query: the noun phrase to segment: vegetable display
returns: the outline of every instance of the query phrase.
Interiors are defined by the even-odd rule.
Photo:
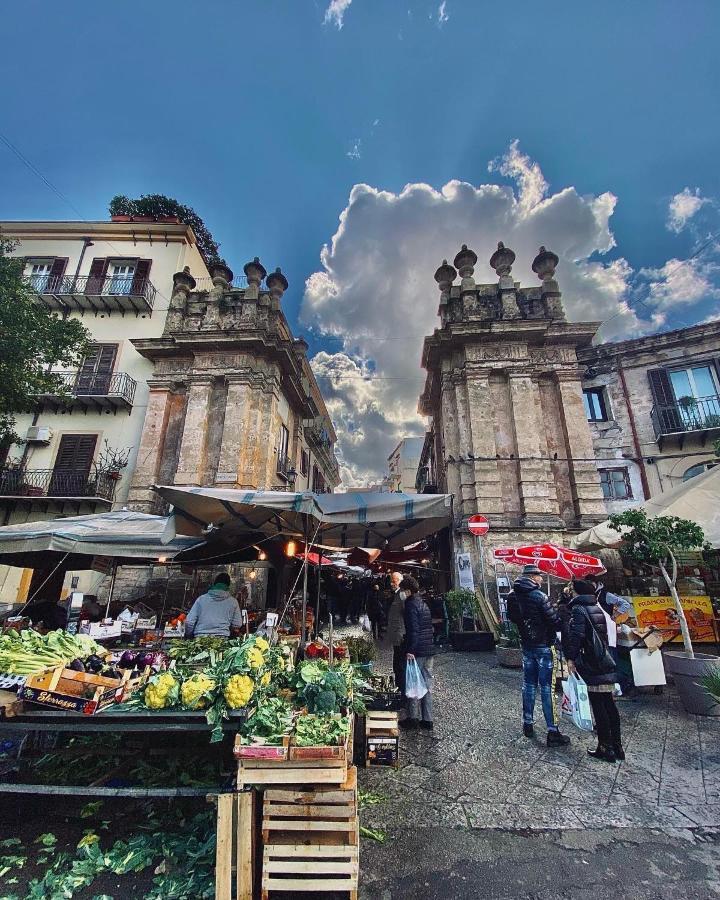
[[[18,675],[31,675],[55,666],[73,663],[73,668],[78,671],[84,671],[85,667],[82,661],[88,658],[98,659],[100,654],[106,652],[93,639],[86,635],[72,635],[60,629],[43,635],[31,630],[17,631],[12,630],[0,635],[0,672]],[[76,660],[82,665],[77,666]]]
[[[292,725],[293,717],[292,706],[285,700],[278,697],[268,697],[261,702],[255,711],[248,719],[243,727],[242,731],[245,742],[256,740],[266,744],[280,744]]]
[[[321,746],[342,744],[349,734],[350,726],[350,719],[346,716],[341,717],[314,715],[301,715],[297,720],[295,726],[295,743],[299,746]]]

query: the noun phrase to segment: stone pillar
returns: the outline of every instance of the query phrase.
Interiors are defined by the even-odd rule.
[[[266,278],[266,283],[271,296],[271,309],[274,311],[279,311],[282,297],[288,286],[288,281],[282,273],[279,267]]]
[[[508,372],[512,413],[515,429],[516,455],[519,459],[519,491],[523,524],[529,527],[565,527],[560,517],[558,500],[549,461],[540,401],[539,386],[529,374],[524,372]]]
[[[475,477],[474,466],[470,461],[469,454],[473,453],[473,445],[467,387],[464,374],[459,374],[452,377],[455,395],[455,402],[459,455],[468,461],[459,463],[459,475],[463,508],[467,510],[474,509],[475,493]]]
[[[132,509],[143,512],[152,513],[155,508],[157,496],[152,489],[152,485],[157,483],[163,452],[166,432],[171,408],[172,386],[169,382],[149,380],[148,385],[149,390],[147,406],[136,463],[128,496],[128,506]]]
[[[438,466],[445,466],[447,491],[455,495],[455,513],[463,513],[463,504],[460,486],[460,472],[461,466],[458,461],[459,453],[459,435],[457,419],[457,408],[454,385],[450,371],[443,372],[440,394],[440,411],[442,428],[441,439],[443,450],[443,456],[437,459]]]
[[[228,388],[223,429],[216,481],[218,486],[235,487],[239,482],[239,472],[247,470],[247,461],[243,458],[247,453],[248,438],[251,427],[249,416],[251,408],[251,389],[247,374],[230,374],[225,377]]]
[[[204,318],[202,324],[202,329],[219,329],[220,317],[220,304],[233,279],[233,271],[223,263],[210,264],[209,269],[212,277],[213,287],[209,294]]]
[[[501,302],[501,318],[506,319],[516,319],[520,317],[520,311],[517,301],[517,295],[514,281],[511,275],[511,269],[516,257],[514,252],[510,248],[506,248],[503,243],[499,241],[497,249],[490,259],[490,264],[498,276],[498,292]]]
[[[209,375],[194,375],[188,377],[188,394],[186,414],[175,481],[179,485],[201,485],[206,467],[207,451],[208,412],[213,386],[213,377]]]
[[[438,285],[441,295],[438,313],[441,319],[441,325],[444,327],[449,320],[449,303],[452,284],[457,274],[456,270],[448,264],[447,260],[443,260],[442,264],[435,273],[434,277]]]
[[[565,312],[561,300],[561,293],[557,282],[554,278],[555,269],[559,261],[558,256],[551,251],[547,251],[545,247],[541,246],[538,253],[533,262],[532,267],[542,282],[541,293],[548,315],[552,318],[566,321]]]
[[[476,509],[464,511],[476,512],[497,520],[504,515],[501,481],[496,458],[497,453],[495,436],[496,424],[489,384],[490,369],[476,369],[468,372],[466,381],[466,406],[472,441],[472,445],[467,451],[477,458],[468,466],[473,473]],[[461,396],[465,393],[461,389]]]
[[[277,451],[280,436],[279,431],[279,419],[278,415],[279,395],[278,385],[274,384],[270,388],[263,391],[261,400],[259,434],[260,464],[258,468],[259,473],[264,473],[263,485],[267,490],[278,482],[277,467],[278,456]]]
[[[173,277],[173,292],[170,300],[168,313],[164,329],[165,333],[182,330],[189,295],[196,285],[195,279],[191,276],[189,267],[187,265],[182,272],[175,273]]]
[[[584,528],[604,520],[607,514],[598,475],[592,438],[583,403],[581,381],[578,372],[556,372],[564,425],[566,450],[568,461],[568,467],[579,528]]]

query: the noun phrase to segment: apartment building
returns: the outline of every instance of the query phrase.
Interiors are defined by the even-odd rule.
[[[406,437],[400,441],[388,458],[388,474],[386,481],[388,485],[387,489],[391,491],[400,491],[406,493],[416,493],[416,477],[422,449],[424,443],[423,438]]]

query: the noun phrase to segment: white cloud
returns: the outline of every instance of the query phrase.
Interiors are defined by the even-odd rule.
[[[616,245],[609,223],[617,200],[611,193],[581,197],[572,186],[551,194],[540,167],[521,152],[514,141],[503,158],[494,164],[498,172],[514,180],[514,185],[484,184],[478,186],[454,180],[437,189],[422,183],[408,184],[398,194],[363,184],[354,185],[332,241],[321,250],[322,268],[307,280],[301,316],[304,325],[341,340],[340,352],[318,354],[313,361],[323,389],[329,391],[329,406],[337,428],[345,484],[381,477],[387,456],[400,436],[423,433],[423,425],[416,412],[425,376],[420,364],[422,338],[440,325],[437,313],[439,294],[432,275],[444,256],[451,260],[465,242],[479,254],[474,278],[487,284],[498,280],[488,261],[500,239],[518,255],[512,273],[524,285],[539,284],[530,264],[542,243],[561,256],[557,276],[570,319],[608,321],[602,332],[605,337],[630,336],[641,328],[626,300],[633,270],[623,258],[604,263],[596,258]]]
[[[362,143],[360,137],[354,140],[352,147],[346,154],[347,157],[353,160],[360,160],[362,155],[361,146]]]
[[[442,27],[449,19],[449,15],[446,11],[446,0],[443,0],[440,4],[437,11],[437,19],[438,27]]]
[[[701,195],[698,187],[693,190],[686,186],[682,191],[673,196],[669,203],[668,211],[667,228],[676,233],[680,233],[701,208],[710,201]]]
[[[679,305],[691,305],[702,300],[720,297],[720,292],[713,282],[720,269],[718,265],[710,261],[703,262],[700,258],[693,260],[670,259],[662,267],[641,269],[639,275],[648,281],[649,298],[661,311]]]
[[[334,24],[338,30],[342,29],[344,22],[344,17],[353,0],[331,0],[331,1],[325,12],[324,19],[324,24]]]

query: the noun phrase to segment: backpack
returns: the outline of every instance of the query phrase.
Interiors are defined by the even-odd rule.
[[[513,590],[506,596],[506,610],[509,621],[517,626],[519,626],[523,619],[523,613],[521,601]]]

